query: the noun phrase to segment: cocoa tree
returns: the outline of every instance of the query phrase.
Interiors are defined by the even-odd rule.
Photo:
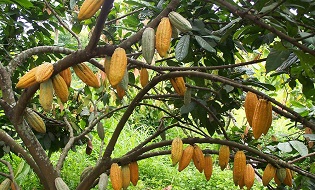
[[[240,128],[229,128],[233,116],[230,110],[242,108],[246,92],[252,92],[260,98],[272,103],[273,117],[284,117],[292,120],[292,127],[302,130],[306,128],[314,130],[312,107],[314,99],[313,71],[314,59],[314,2],[310,1],[238,1],[180,1],[176,0],[155,2],[147,1],[127,1],[122,3],[111,0],[104,0],[100,9],[90,18],[78,20],[78,12],[84,1],[8,1],[1,5],[1,46],[0,83],[2,95],[0,100],[2,125],[0,132],[1,149],[0,156],[6,151],[22,157],[37,175],[45,189],[56,189],[55,179],[59,177],[65,160],[70,149],[80,144],[87,144],[87,154],[92,147],[88,134],[92,131],[98,130],[101,139],[105,138],[109,139],[98,161],[83,180],[77,185],[77,189],[89,189],[97,184],[101,174],[105,173],[109,174],[112,163],[117,163],[121,166],[149,157],[170,154],[170,151],[160,151],[161,147],[169,147],[173,139],[166,139],[164,134],[173,128],[183,129],[187,135],[181,137],[184,144],[210,143],[230,146],[232,151],[230,157],[234,158],[235,153],[239,150],[245,151],[247,161],[254,169],[264,169],[269,162],[276,168],[286,168],[297,173],[297,178],[315,179],[308,164],[313,155],[312,148],[307,149],[303,138],[297,137],[284,142],[286,146],[291,146],[300,153],[281,157],[267,146],[259,149],[257,144],[263,143],[261,139],[254,139],[251,128],[247,127],[248,133],[242,132],[247,125]],[[81,89],[70,87],[68,102],[64,103],[55,97],[54,109],[49,112],[44,111],[38,100],[38,91],[40,84],[36,83],[24,89],[15,87],[20,78],[28,71],[44,62],[54,63],[51,79],[64,70],[83,63],[102,73],[105,69],[102,61],[106,62],[118,47],[126,50],[128,64],[122,91],[110,85],[105,77],[99,77],[100,89],[92,90],[87,86]],[[160,57],[156,51],[153,63],[148,65],[142,56],[142,36],[145,28],[152,28],[156,30],[163,17],[167,17],[172,10],[180,13],[192,26],[191,30],[174,34],[166,57]],[[127,122],[131,121],[132,115],[137,108],[142,106],[165,113],[164,117],[156,118],[157,130],[147,139],[136,147],[130,147],[130,151],[118,158],[113,158],[112,153]],[[287,105],[274,99],[272,93],[281,87],[288,86],[292,89],[298,89],[300,83],[303,91],[298,94],[304,96],[308,103],[307,114],[299,113],[293,110],[294,105]],[[270,80],[278,76],[285,76],[286,80],[279,82],[277,86],[265,83],[249,72],[250,65],[265,63],[266,76]],[[24,118],[26,108],[31,108],[45,121],[46,133],[39,133],[32,129]],[[101,121],[117,113],[122,113],[119,122],[111,136],[103,136]],[[150,81],[142,88],[136,78],[134,70],[149,69]],[[58,33],[69,33],[74,44],[59,44]],[[18,189],[9,161],[0,159],[2,163],[8,166],[10,173],[0,173],[11,180]],[[82,43],[78,34],[86,27],[90,33],[87,44]],[[172,86],[170,80],[181,77],[185,78],[185,87]],[[61,155],[56,165],[52,164],[49,155],[55,151],[60,151]],[[205,154],[218,154],[217,150],[204,149]],[[302,180],[295,180],[295,188],[303,187]],[[246,54],[257,55],[248,61]],[[273,145],[269,140],[264,139],[266,145]],[[162,35],[169,35],[170,30],[166,30]],[[273,189],[272,185],[268,185],[268,189]],[[308,138],[315,138],[309,133]],[[155,100],[158,104],[147,100]],[[77,123],[85,123],[78,127]],[[273,147],[281,150],[281,146]],[[134,96],[127,92],[132,91]]]

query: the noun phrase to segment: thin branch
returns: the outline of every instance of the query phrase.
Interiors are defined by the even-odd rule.
[[[284,3],[287,1],[285,0],[281,0],[281,1],[277,3],[277,5],[270,10],[265,12],[265,13],[262,14],[257,17],[262,18],[270,13],[274,12],[276,9]]]
[[[289,164],[292,164],[299,161],[304,159],[308,157],[314,156],[315,154],[315,152],[308,154],[304,156],[298,158],[291,161],[288,161]]]
[[[6,165],[9,171],[9,175],[8,177],[14,185],[16,190],[19,190],[20,189],[18,185],[15,180],[14,176],[14,172],[11,164],[8,162],[4,160],[0,159],[0,163],[1,162]]]
[[[113,19],[109,21],[105,22],[105,25],[108,25],[114,22],[116,22],[116,21],[128,16],[136,13],[141,11],[145,9],[146,8],[141,8],[136,10],[135,10],[129,13],[117,18]]]

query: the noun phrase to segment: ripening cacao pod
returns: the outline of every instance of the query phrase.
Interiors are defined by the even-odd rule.
[[[65,103],[66,101],[67,103],[69,93],[67,85],[62,77],[58,74],[56,74],[52,79],[53,86],[56,96],[60,98],[61,102]]]
[[[40,133],[46,133],[46,127],[44,122],[40,116],[35,112],[31,109],[30,108],[26,108],[25,117],[26,120],[29,125],[36,131]]]
[[[88,174],[93,170],[93,167],[91,166],[89,166],[85,168],[82,172],[80,176],[80,182],[82,182],[85,177],[89,175]]]
[[[276,173],[276,168],[272,165],[269,163],[268,163],[263,173],[262,180],[263,185],[266,186],[267,186],[274,177]]]
[[[61,179],[63,178],[57,177],[55,180],[55,185],[57,190],[69,190],[69,188],[66,183]]]
[[[194,151],[194,146],[190,145],[188,145],[183,151],[182,157],[181,158],[179,162],[178,171],[180,172],[188,166],[191,161],[193,157]]]
[[[261,136],[263,132],[267,133],[271,125],[272,119],[272,106],[270,102],[266,100],[260,98],[256,106],[253,117],[252,126],[253,134],[255,139],[257,139]]]
[[[147,64],[151,64],[154,56],[155,50],[155,32],[153,28],[148,27],[148,28],[145,29],[142,35],[142,54],[147,63]]]
[[[108,175],[106,173],[102,173],[99,178],[98,186],[98,190],[106,190],[108,183]]]
[[[251,189],[254,183],[255,177],[255,173],[254,169],[251,164],[247,164],[245,169],[244,176],[244,183],[247,188],[247,190]]]
[[[183,77],[178,77],[170,79],[170,81],[174,89],[178,95],[183,96],[185,95],[186,89],[185,82]]]
[[[234,157],[234,161],[233,174],[233,180],[235,185],[237,186],[239,184],[239,180],[241,180],[241,179],[244,174],[244,173],[246,166],[246,156],[243,151],[237,151]]]
[[[178,13],[173,11],[169,13],[168,16],[172,25],[176,28],[182,32],[187,32],[192,30],[192,27],[189,21],[181,15]]]
[[[200,173],[202,173],[204,168],[205,163],[204,159],[204,155],[201,149],[198,145],[194,145],[193,161],[194,164],[197,169]]]
[[[245,185],[244,179],[244,175],[242,176],[241,177],[238,181],[238,186],[241,188],[239,189],[243,189],[243,188]],[[244,174],[245,174],[245,173],[244,172]]]
[[[59,73],[62,78],[63,78],[66,83],[68,87],[69,88],[71,84],[72,76],[71,77],[71,72],[70,68],[68,68],[64,70]]]
[[[16,85],[17,88],[26,88],[33,85],[37,83],[36,78],[35,80],[35,75],[37,67],[36,67],[32,69],[26,73],[21,77]]]
[[[278,180],[282,183],[283,183],[286,177],[286,169],[284,168],[278,168],[276,171],[276,175]]]
[[[143,88],[148,84],[149,78],[148,72],[146,68],[141,68],[140,73],[140,83]]]
[[[80,8],[80,10],[77,17],[79,21],[91,18],[100,8],[102,5],[104,1],[105,0],[85,0]]]
[[[54,70],[53,68],[53,64],[46,62],[38,66],[37,67],[35,74],[35,80],[39,83],[43,82],[50,78]]]
[[[39,101],[44,110],[44,111],[48,112],[52,109],[53,97],[53,86],[52,81],[53,80],[49,79],[41,83],[40,84],[40,90],[39,97]]]
[[[258,98],[257,98],[256,94],[249,91],[248,91],[245,98],[244,108],[245,110],[246,118],[250,126],[252,127],[253,116],[254,114],[255,108],[258,102]]]
[[[282,181],[281,183],[277,176],[276,174],[274,177],[274,180],[277,185],[281,185]]]
[[[286,168],[286,177],[283,182],[283,184],[288,185],[286,186],[292,187],[292,175],[290,169]]]
[[[126,94],[125,90],[119,85],[116,87],[117,95],[120,100],[123,99],[123,98]]]
[[[181,139],[182,138],[177,137],[173,139],[171,146],[171,153],[172,165],[175,166],[180,160],[182,156],[183,152],[183,143]]]
[[[125,74],[125,72],[127,68],[127,58],[125,50],[123,48],[117,47],[119,48],[116,48],[111,58],[111,59],[108,76],[110,83],[113,87],[117,86],[123,78]]]
[[[139,167],[137,162],[135,161],[136,162],[132,162],[129,164],[130,174],[130,180],[133,185],[136,186],[139,179]]]
[[[98,79],[91,69],[85,64],[84,63],[80,63],[80,64],[75,65],[72,67],[77,76],[86,84],[89,86],[93,87],[98,88],[100,87],[100,83]]]
[[[166,57],[166,56],[171,44],[172,28],[169,18],[165,17],[163,18],[162,18],[157,28],[156,32],[155,45],[158,52],[161,57]]]
[[[210,154],[206,154],[204,157],[204,163],[205,161],[204,170],[204,174],[206,178],[207,181],[209,181],[211,177],[213,170],[213,165],[212,158]]]
[[[110,177],[113,189],[116,190],[121,190],[123,181],[122,176],[122,171],[118,164],[116,163],[112,163],[110,170]]]
[[[106,56],[105,58],[104,65],[104,71],[106,74],[107,78],[108,78],[110,66],[111,61],[111,57],[110,56]]]
[[[219,161],[219,165],[222,171],[223,170],[224,170],[228,164],[230,157],[230,151],[229,147],[225,145],[221,145],[219,151],[219,157],[218,155]]]
[[[121,167],[122,173],[122,185],[123,189],[127,189],[128,185],[129,187],[130,181],[130,169],[128,165],[125,165]]]
[[[3,181],[2,182],[0,185],[0,190],[9,190],[11,182],[12,181],[8,178],[7,178]]]

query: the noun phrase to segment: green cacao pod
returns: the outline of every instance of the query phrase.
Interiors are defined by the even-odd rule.
[[[57,177],[55,180],[55,185],[57,190],[69,190],[69,188],[66,183],[61,179],[63,178]]]
[[[189,21],[181,15],[178,13],[173,11],[169,13],[168,16],[172,25],[176,28],[182,32],[187,32],[192,30],[192,27]]]
[[[283,183],[286,177],[286,169],[284,168],[278,168],[276,172],[277,178],[281,183]]]
[[[40,116],[35,112],[32,109],[28,108],[27,107],[25,114],[25,118],[28,124],[36,131],[40,133],[46,133],[46,127],[44,122]]]
[[[153,28],[148,27],[148,28],[145,29],[142,35],[142,54],[147,63],[147,64],[151,64],[152,62],[155,50],[155,32]]]
[[[106,188],[108,184],[108,175],[106,173],[102,173],[100,176],[98,184],[98,190],[106,190]]]
[[[8,178],[6,178],[0,185],[0,190],[9,190],[11,182],[12,181]]]
[[[85,168],[82,172],[80,176],[80,182],[82,182],[85,177],[89,175],[88,174],[93,170],[93,167],[91,166],[89,166]]]

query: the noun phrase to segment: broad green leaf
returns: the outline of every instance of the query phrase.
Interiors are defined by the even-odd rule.
[[[279,143],[277,146],[277,148],[283,152],[286,152],[287,153],[292,151],[292,147],[291,147],[290,143],[286,142],[284,143]]]
[[[270,11],[276,7],[277,7],[279,3],[277,2],[275,2],[271,4],[262,8],[260,12],[260,13],[264,13]]]
[[[180,111],[181,115],[189,113],[193,110],[194,110],[195,106],[196,108],[196,103],[195,102],[191,102],[188,104],[184,104],[180,109]]]
[[[266,67],[265,65],[266,71],[267,73],[271,71],[277,70],[276,69],[280,66],[281,66],[283,62],[285,62],[288,58],[291,52],[291,51],[286,50],[282,51],[274,49],[273,48],[267,58],[266,63]]]
[[[27,164],[23,164],[23,167],[19,173],[15,176],[15,180],[18,182],[20,182],[20,181],[25,179],[25,177],[29,174],[30,170],[30,166]]]
[[[16,170],[14,177],[16,178],[22,171],[24,167],[25,163],[25,161],[23,160],[21,160],[20,164],[19,164],[17,169]]]
[[[33,4],[28,0],[14,0],[14,2],[15,2],[21,6],[27,9],[33,7]]]
[[[199,36],[195,36],[195,38],[200,46],[206,50],[213,53],[217,51],[205,40],[201,37]]]
[[[308,154],[308,149],[305,144],[299,141],[289,141],[293,148],[298,151],[301,156],[304,156]]]
[[[311,141],[315,141],[315,134],[305,134],[303,135],[305,138],[309,138]]]
[[[186,35],[182,37],[181,38],[176,46],[175,51],[175,58],[179,61],[181,61],[187,56],[189,48],[190,36],[188,35]]]
[[[72,29],[71,29],[74,33],[79,34],[81,32],[82,28],[83,25],[79,24],[80,23],[75,23],[72,27]]]
[[[304,70],[307,74],[307,76],[311,77],[315,77],[314,71],[312,67],[315,65],[315,56],[305,53],[301,51],[294,51],[294,52],[298,57],[300,61],[300,63]]]

